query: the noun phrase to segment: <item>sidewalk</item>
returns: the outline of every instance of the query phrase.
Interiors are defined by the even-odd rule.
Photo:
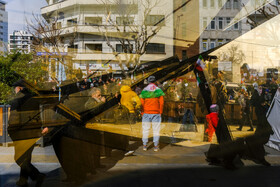
[[[141,146],[136,150],[133,156],[123,157],[124,152],[116,150],[112,153],[112,157],[100,159],[102,163],[107,168],[98,169],[96,175],[89,176],[89,180],[96,186],[162,186],[182,185],[207,186],[213,184],[213,186],[230,186],[234,184],[242,187],[235,182],[239,180],[248,186],[263,186],[264,183],[260,181],[262,175],[264,175],[267,184],[280,184],[280,179],[278,175],[280,172],[280,152],[266,147],[266,151],[269,153],[266,158],[273,165],[269,168],[257,165],[251,161],[243,160],[245,167],[239,169],[235,171],[229,171],[219,167],[213,166],[209,166],[205,159],[204,152],[208,150],[209,146],[209,142],[193,141],[186,139],[175,144],[162,143],[160,152],[154,152],[152,142],[147,151],[143,151]],[[71,183],[64,183],[60,181],[66,177],[54,153],[52,146],[44,147],[35,147],[33,154],[32,161],[39,170],[47,174],[47,176],[43,186],[68,186],[78,186]],[[19,174],[19,167],[14,163],[13,156],[14,151],[12,147],[4,147],[0,146],[0,186],[13,186],[18,178]],[[247,136],[249,132],[244,127],[244,131],[236,131],[236,126],[231,126],[233,137]],[[191,135],[201,137],[202,130],[196,133],[192,132],[183,132],[185,137]],[[165,137],[166,141],[169,141],[169,137]],[[156,181],[153,183],[150,181]]]

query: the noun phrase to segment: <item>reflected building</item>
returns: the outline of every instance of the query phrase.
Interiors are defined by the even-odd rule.
[[[199,20],[199,1],[176,0],[174,2],[174,8],[175,10],[179,9],[174,14],[174,52],[178,57],[181,60],[197,55],[199,52],[199,40],[198,40],[200,35]]]
[[[18,50],[24,53],[30,53],[31,51],[31,45],[33,38],[33,36],[29,33],[26,31],[22,31],[22,30],[20,31],[15,31],[11,34],[9,34],[9,52],[11,52],[17,50]]]
[[[6,3],[4,1],[0,1],[0,50],[1,52],[5,52],[7,51],[8,37],[8,12],[6,10]]]
[[[241,11],[245,2],[244,0],[220,0],[216,1],[212,0],[209,1],[205,0],[200,0],[200,26],[199,51],[202,52],[209,50],[228,42],[232,41],[246,33],[252,28],[246,23],[246,19],[239,20],[237,23],[231,24],[236,15]],[[212,73],[212,68],[217,68],[228,73],[226,77],[227,81],[240,83],[241,79],[240,68],[240,63],[242,63],[244,54],[242,53],[238,54],[239,50],[238,45],[233,49],[228,48],[218,54],[217,53],[218,59],[217,63],[212,64],[208,66],[209,73]],[[231,53],[236,53],[235,57],[236,56],[240,56],[238,63],[237,60],[232,58]]]
[[[62,50],[73,57],[72,61],[74,69],[81,69],[85,76],[97,70],[106,71],[109,67],[113,70],[120,70],[119,62],[125,62],[127,66],[131,65],[128,62],[130,57],[135,60],[139,56],[141,62],[160,60],[173,56],[173,14],[171,14],[173,10],[173,3],[167,0],[158,1],[154,0],[147,1],[153,4],[146,16],[145,13],[145,6],[144,2],[137,0],[109,1],[87,0],[66,0],[62,1],[54,0],[47,0],[48,5],[41,8],[41,13],[48,23],[56,24],[56,28],[60,30],[60,36],[64,44]],[[145,52],[140,54],[136,45],[140,46],[136,41],[140,41],[140,44],[144,41],[149,44],[145,46]],[[147,35],[153,37],[148,37],[143,35],[139,36],[139,26],[148,30]],[[132,47],[131,52],[127,52],[126,48]],[[140,40],[137,40],[137,37],[144,37]],[[153,32],[160,27],[154,34]]]

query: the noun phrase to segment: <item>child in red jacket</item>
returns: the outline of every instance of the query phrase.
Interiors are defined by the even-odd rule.
[[[210,106],[210,111],[211,113],[207,115],[206,116],[206,120],[208,124],[208,127],[205,132],[208,133],[208,141],[211,142],[212,140],[213,135],[216,130],[218,123],[219,119],[218,114],[219,108],[217,104],[214,104]]]

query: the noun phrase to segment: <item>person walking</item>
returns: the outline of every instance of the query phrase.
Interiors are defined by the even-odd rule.
[[[272,128],[267,120],[266,115],[268,107],[266,106],[267,104],[264,97],[264,88],[260,85],[259,87],[257,83],[255,83],[254,86],[255,89],[251,98],[251,102],[252,104],[255,108],[255,112],[257,119],[256,130],[253,136],[249,137],[248,138],[246,144],[248,147],[248,156],[256,163],[261,164],[265,166],[268,166],[272,165],[270,163],[266,161],[265,156],[266,155],[265,151],[264,146],[268,141],[271,134],[273,134]]]
[[[143,143],[143,150],[146,151],[147,149],[148,137],[151,124],[152,124],[153,132],[153,136],[154,150],[155,152],[159,151],[160,126],[161,122],[161,115],[163,111],[164,100],[163,96],[165,95],[163,91],[154,84],[156,80],[155,76],[150,76],[148,79],[148,86],[146,86],[143,90],[140,95],[140,99],[142,104],[142,125],[143,135],[142,139]]]
[[[254,131],[254,130],[251,118],[250,117],[250,101],[249,97],[248,92],[244,91],[244,93],[241,93],[239,101],[239,103],[241,107],[241,113],[242,117],[239,128],[237,128],[238,131],[242,131],[243,126],[247,124],[249,124],[250,128],[248,131]]]
[[[37,102],[32,101],[32,95],[30,91],[26,88],[23,80],[19,80],[13,84],[16,93],[15,97],[11,102],[11,108],[8,125],[8,131],[9,135],[13,141],[15,150],[14,157],[16,163],[20,168],[20,177],[16,184],[18,186],[28,186],[28,180],[29,176],[33,181],[36,181],[36,187],[41,186],[45,177],[45,174],[39,172],[39,171],[31,162],[32,154],[35,144],[40,137],[47,134],[49,130],[48,127],[42,127],[42,123],[36,117],[37,112],[38,114],[39,106]],[[36,124],[36,127],[33,125]]]

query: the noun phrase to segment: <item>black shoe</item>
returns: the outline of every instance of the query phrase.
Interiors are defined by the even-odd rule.
[[[101,164],[96,167],[98,168],[106,168],[106,165],[103,165]]]
[[[74,182],[75,181],[71,178],[67,177],[67,178],[61,180],[61,181],[66,183],[70,182]],[[96,173],[96,172],[95,171],[95,173]]]
[[[26,178],[20,177],[20,178],[16,183],[17,186],[24,187],[28,187],[28,183]]]
[[[38,175],[36,179],[36,185],[34,186],[38,187],[41,187],[44,180],[46,176],[45,174],[42,173],[38,174]]]
[[[234,165],[233,161],[229,161],[225,160],[223,162],[223,167],[229,170],[234,170],[238,168]]]
[[[247,131],[254,131],[254,129],[252,128]]]
[[[242,131],[242,129],[240,128],[238,128],[235,130]]]
[[[209,158],[204,159],[210,164],[208,165],[221,166],[222,164],[222,162],[220,161],[221,160],[215,159],[210,158],[212,159]]]
[[[260,164],[268,167],[272,165],[264,159],[258,160],[260,159],[253,159],[253,162],[257,163],[255,164]]]
[[[268,167],[272,165],[264,159],[260,161],[261,164]]]

